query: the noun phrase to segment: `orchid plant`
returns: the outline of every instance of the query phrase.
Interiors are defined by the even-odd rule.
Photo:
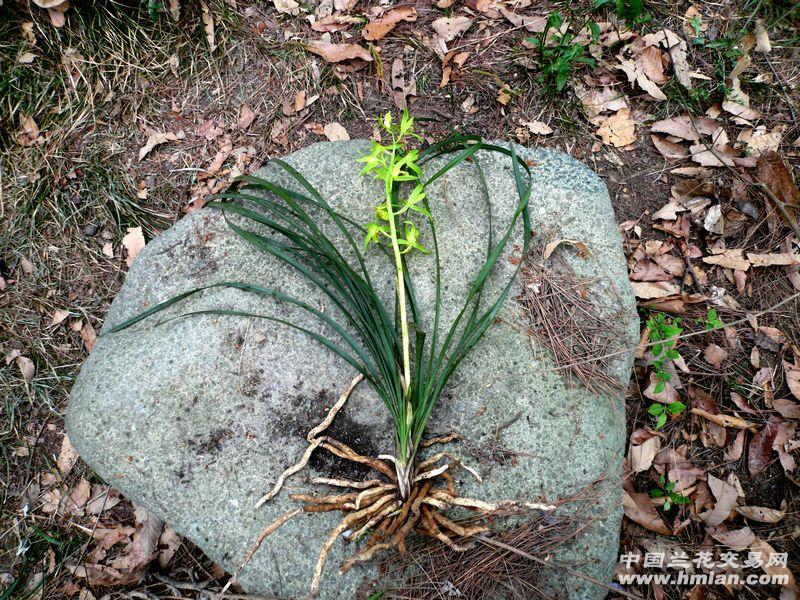
[[[414,131],[414,119],[405,111],[398,122],[388,113],[380,122],[387,143],[374,142],[370,153],[360,159],[362,175],[371,175],[382,183],[382,198],[375,208],[375,220],[364,227],[336,209],[293,167],[279,158],[271,161],[298,183],[294,190],[256,176],[240,177],[238,188],[217,197],[206,205],[223,211],[232,230],[241,238],[311,281],[334,305],[335,311],[322,311],[303,300],[254,282],[224,281],[188,291],[154,306],[111,330],[120,331],[196,293],[215,287],[229,287],[299,307],[336,333],[331,338],[308,327],[275,316],[223,309],[189,313],[265,318],[302,331],[349,363],[370,382],[391,415],[395,431],[395,466],[400,497],[405,500],[412,490],[411,476],[420,443],[434,407],[453,374],[495,320],[511,289],[513,276],[486,302],[486,284],[516,228],[522,227],[523,256],[531,239],[528,209],[530,167],[516,155],[515,149],[485,143],[477,136],[455,135],[422,150],[412,147],[423,140]],[[485,259],[474,278],[456,318],[446,327],[441,327],[442,284],[440,252],[429,194],[432,184],[454,168],[468,162],[480,171],[479,151],[498,153],[510,157],[518,194],[516,209],[498,240],[489,231]],[[429,261],[435,277],[435,295],[432,330],[424,331],[420,307],[407,265],[413,254],[424,255],[413,259]],[[364,255],[373,246],[389,260],[395,275],[395,305],[393,311],[376,292]],[[337,233],[334,240],[324,233],[323,224],[333,226]],[[429,164],[439,168],[427,178],[423,170]],[[481,178],[491,218],[491,203],[481,171]],[[263,226],[258,232],[247,223]],[[427,229],[427,247],[421,242]]]

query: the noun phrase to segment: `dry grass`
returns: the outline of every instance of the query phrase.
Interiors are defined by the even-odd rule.
[[[620,307],[602,307],[597,305],[592,292],[595,281],[578,277],[565,259],[554,254],[545,260],[542,247],[531,251],[523,268],[524,287],[517,299],[523,309],[523,316],[529,335],[535,338],[544,348],[552,353],[560,373],[569,381],[581,384],[588,389],[597,392],[608,392],[619,391],[619,382],[607,372],[607,366],[603,359],[614,352],[621,335],[619,325],[613,317]]]

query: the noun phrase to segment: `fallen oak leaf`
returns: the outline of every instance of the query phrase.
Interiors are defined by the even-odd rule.
[[[772,48],[768,33],[765,27],[762,19],[756,19],[754,33],[756,41],[755,48],[755,52],[765,53],[769,53]]]
[[[88,353],[91,353],[93,349],[96,342],[97,336],[96,330],[88,321],[82,325],[80,331],[80,336]]]
[[[800,419],[800,404],[784,398],[778,398],[773,401],[773,408],[786,419]],[[800,383],[800,371],[796,376],[798,379],[797,383]],[[784,363],[784,369],[786,369],[786,363]]]
[[[624,108],[630,108],[627,99],[624,93],[617,91],[610,87],[605,87],[601,90],[593,89],[586,91],[580,89],[576,90],[587,116],[590,120],[605,112],[615,112]]]
[[[32,64],[37,57],[37,55],[29,51],[20,53],[16,61],[20,64]]]
[[[157,543],[163,529],[163,521],[143,507],[134,504],[134,512],[137,532],[133,535],[131,544],[128,552],[110,562],[109,567],[118,570],[122,573],[140,576],[148,565],[157,555]]]
[[[734,440],[725,451],[723,457],[724,455],[725,460],[735,462],[739,460],[743,453],[746,430],[740,430],[735,437]]]
[[[27,357],[21,355],[16,357],[15,361],[22,375],[23,379],[27,382],[32,381],[35,374],[35,366],[32,360]]]
[[[689,410],[693,414],[700,416],[709,421],[717,425],[724,427],[732,427],[740,429],[745,429],[753,431],[758,431],[758,425],[746,421],[738,417],[721,414],[713,414],[700,408],[693,408]]]
[[[718,345],[712,343],[707,346],[704,351],[704,358],[706,362],[719,369],[728,357],[728,352],[723,348]]]
[[[619,57],[620,62],[617,68],[623,71],[626,75],[629,83],[635,83],[643,90],[654,99],[662,101],[668,99],[655,82],[650,79],[637,65],[634,60],[623,58],[621,54]]]
[[[794,366],[785,361],[783,363],[783,369],[786,374],[786,384],[796,399],[800,400],[800,360],[795,355]]]
[[[663,298],[681,293],[678,285],[670,282],[661,281],[663,282],[631,282],[631,285],[637,298],[646,300]]]
[[[554,130],[550,126],[543,122],[533,120],[535,121],[521,121],[520,124],[528,128],[529,132],[535,135],[547,135],[552,134]]]
[[[646,46],[661,45],[667,50],[672,60],[674,70],[677,78],[681,85],[688,89],[692,88],[689,65],[687,59],[687,46],[686,41],[682,39],[672,31],[662,27],[661,29],[653,33],[643,36],[643,40]]]
[[[636,141],[635,126],[633,119],[631,117],[631,110],[625,107],[603,121],[595,133],[601,138],[604,144],[620,147],[628,146]]]
[[[547,17],[543,16],[534,16],[520,15],[512,12],[502,6],[498,6],[500,13],[510,22],[516,27],[523,27],[528,31],[534,33],[543,33],[547,26]]]
[[[273,0],[273,4],[277,11],[282,14],[288,14],[294,16],[299,15],[299,10],[300,4],[295,0]]]
[[[800,448],[800,441],[794,439],[797,426],[795,422],[782,421],[777,423],[777,433],[772,444],[772,448],[778,453],[780,463],[786,473],[793,473],[797,468],[797,463],[791,453],[795,449]]]
[[[91,498],[86,505],[85,511],[87,515],[97,515],[116,506],[121,501],[120,494],[116,489],[99,485],[94,487]],[[131,528],[130,533],[131,535],[135,530]]]
[[[676,160],[688,158],[689,154],[686,148],[679,144],[668,140],[660,136],[651,134],[650,138],[653,144],[663,157],[669,160]]]
[[[66,433],[64,434],[62,440],[61,446],[57,460],[57,467],[62,476],[66,476],[71,470],[76,463],[79,457],[78,453],[72,445]]]
[[[777,207],[781,212],[785,220],[789,221],[800,208],[800,191],[789,168],[777,152],[769,150],[758,156],[756,179],[773,194],[781,204]]]
[[[256,114],[246,103],[241,105],[238,121],[238,126],[240,130],[244,130],[248,128],[252,124],[256,116]]]
[[[769,575],[780,578],[787,583],[782,586],[781,600],[788,600],[797,598],[797,593],[798,589],[793,574],[788,567],[782,564],[771,564],[769,560],[773,555],[777,554],[772,546],[763,540],[757,537],[755,541],[750,546],[750,550],[754,552],[758,552],[768,560],[762,561],[762,569]]]
[[[660,448],[660,438],[656,434],[649,438],[640,444],[631,444],[629,448],[629,458],[633,472],[636,473],[646,471],[650,468],[657,453]]]
[[[70,312],[66,310],[58,309],[54,311],[50,325],[50,327],[55,327],[63,322],[70,316]]]
[[[362,19],[354,16],[338,14],[334,14],[324,18],[316,20],[311,26],[312,30],[319,32],[333,32],[348,28],[350,25],[363,23]]]
[[[169,525],[165,525],[158,542],[158,548],[159,548],[157,560],[160,567],[165,568],[170,562],[182,543],[182,539],[178,533]]]
[[[724,111],[730,114],[745,120],[750,121],[757,119],[761,117],[761,113],[754,109],[734,101],[730,100],[724,100],[721,106]]]
[[[708,117],[701,117],[693,118],[687,115],[660,120],[655,122],[651,126],[650,131],[654,133],[662,133],[680,138],[687,141],[696,141],[700,139],[701,135],[712,135],[719,126],[717,122]]]

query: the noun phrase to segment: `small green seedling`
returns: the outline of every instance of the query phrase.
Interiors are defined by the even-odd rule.
[[[554,47],[547,44],[548,34],[552,29],[559,30],[564,23],[564,16],[559,12],[553,12],[548,15],[546,27],[540,37],[527,38],[526,41],[538,48],[542,72],[541,80],[543,84],[557,92],[561,92],[566,86],[576,66],[583,64],[595,67],[596,63],[594,59],[585,55],[586,46],[575,42],[576,35],[569,31],[552,35],[552,39],[557,43]],[[577,32],[588,26],[595,43],[599,38],[599,27],[595,22],[591,21],[584,24]]]
[[[711,308],[707,313],[705,319],[698,319],[697,323],[704,325],[706,331],[711,331],[723,328],[724,327],[724,323],[719,317],[715,308]]]
[[[689,25],[693,31],[694,37],[692,41],[693,44],[702,46],[706,44],[706,40],[702,33],[701,29],[702,25],[702,21],[700,15],[695,14],[689,21]]]
[[[666,384],[671,378],[671,374],[664,369],[668,360],[677,360],[681,356],[675,348],[677,340],[684,330],[679,326],[681,322],[680,318],[669,319],[664,313],[654,313],[646,323],[650,331],[648,340],[653,343],[652,352],[655,359],[653,364],[658,382],[654,390],[656,394],[663,392]]]
[[[676,482],[666,483],[665,475],[660,475],[659,480],[659,488],[652,489],[649,495],[653,498],[666,498],[663,507],[665,511],[669,511],[674,505],[683,505],[691,502],[690,498],[674,491],[675,490]]]
[[[644,5],[643,0],[595,0],[594,9],[598,9],[606,5],[613,3],[616,15],[620,18],[624,20],[630,25],[637,25],[649,22],[652,18],[651,14],[644,10]]]
[[[669,414],[678,415],[684,411],[686,407],[682,402],[676,401],[666,405],[658,403],[651,404],[647,412],[656,418],[655,428],[660,429],[666,424]]]

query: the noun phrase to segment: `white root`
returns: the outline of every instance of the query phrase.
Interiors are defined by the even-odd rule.
[[[456,464],[471,474],[480,483],[484,482],[477,470],[467,465],[460,459],[449,452],[441,452],[423,461],[417,468],[417,472],[423,471],[426,468],[438,462],[444,458],[448,458]]]
[[[318,477],[312,479],[311,482],[315,484],[330,485],[328,486],[358,489],[367,489],[382,484],[381,480],[374,479],[363,481],[354,481],[342,479],[336,479],[330,478]]]
[[[400,500],[395,500],[394,502],[386,507],[379,513],[370,519],[358,530],[352,533],[347,538],[352,541],[357,541],[369,529],[403,505]]]
[[[234,576],[227,582],[218,595],[218,600],[223,598],[228,589],[237,581],[239,576],[245,567],[251,560],[266,538],[277,530],[294,517],[303,512],[303,508],[298,508],[280,515],[263,530],[259,535],[255,543],[250,549]]]
[[[416,476],[413,480],[414,483],[421,481],[421,480],[430,479],[438,476],[445,472],[451,465],[449,463],[437,468],[420,474]]]
[[[341,409],[347,401],[355,388],[364,378],[363,374],[359,373],[351,382],[347,389],[343,392],[335,405],[331,408],[323,421],[311,430],[307,435],[309,446],[298,463],[289,467],[281,474],[272,490],[260,498],[255,506],[256,510],[276,495],[281,490],[286,479],[304,468],[308,462],[313,452],[325,439],[317,437],[328,428],[332,423],[336,415]]]
[[[528,509],[537,510],[548,511],[555,510],[556,506],[554,505],[538,503],[530,503],[526,502],[521,505]]]
[[[372,515],[380,510],[385,504],[393,499],[393,495],[387,495],[368,507],[364,509],[352,513],[347,517],[334,529],[329,537],[323,545],[315,568],[311,585],[310,598],[316,598],[318,592],[322,574],[327,558],[331,548],[340,535],[347,531],[350,525],[357,522],[364,517]]]
[[[360,509],[362,502],[369,497],[374,495],[378,495],[390,490],[395,489],[397,485],[391,484],[384,484],[365,490],[358,495],[355,500],[355,508]]]
[[[276,495],[281,489],[286,479],[304,468],[308,462],[313,452],[323,441],[323,439],[315,439],[310,444],[304,453],[300,461],[286,469],[279,477],[275,485],[270,492],[261,497],[255,505],[256,510],[264,504]]]
[[[461,435],[456,432],[452,432],[445,435],[432,438],[424,440],[420,443],[420,448],[425,448],[435,444],[443,444],[462,439],[461,438]]]
[[[347,389],[341,394],[337,402],[330,410],[323,421],[307,433],[307,439],[310,443],[331,425],[336,415],[341,409],[347,401],[355,388],[364,378],[363,374],[359,373],[351,382]]]

